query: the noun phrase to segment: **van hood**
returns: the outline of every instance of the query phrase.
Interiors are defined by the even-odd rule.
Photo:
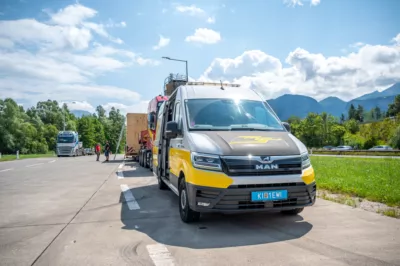
[[[250,154],[254,156],[273,156],[298,155],[307,151],[306,146],[294,136],[287,132],[255,131],[197,131],[189,133],[190,143],[192,150],[196,152],[229,156],[241,156]]]

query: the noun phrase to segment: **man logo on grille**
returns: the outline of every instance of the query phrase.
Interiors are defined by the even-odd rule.
[[[270,156],[264,156],[266,157],[261,157],[261,163],[268,163],[268,164],[273,162],[273,159],[272,161]]]

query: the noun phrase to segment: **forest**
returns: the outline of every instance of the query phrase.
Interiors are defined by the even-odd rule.
[[[78,132],[85,148],[92,148],[98,141],[103,147],[107,139],[111,146],[112,152],[115,152],[121,128],[124,122],[124,115],[119,110],[112,107],[108,114],[101,105],[96,107],[96,113],[87,116],[77,117],[69,110],[65,103],[61,108],[58,102],[49,100],[38,102],[36,107],[32,107],[25,110],[12,99],[8,98],[4,100],[0,99],[0,152],[3,154],[15,154],[17,150],[22,154],[44,154],[50,152],[55,151],[57,134],[61,130],[63,130],[63,123],[65,118],[65,129]],[[119,152],[123,152],[123,148],[125,144],[125,135],[123,135],[120,146]]]
[[[295,116],[290,117],[287,122],[291,125],[292,133],[304,143],[308,148],[318,148],[329,145],[332,146],[347,145],[355,147],[359,149],[368,149],[377,145],[389,145],[394,148],[400,148],[400,95],[397,95],[393,103],[390,104],[386,112],[381,111],[378,107],[367,111],[360,105],[356,107],[351,105],[348,111],[348,116],[342,115],[339,119],[326,113],[317,114],[315,113],[309,113],[305,119],[301,119]]]
[[[63,129],[63,122],[65,118],[65,130],[73,130],[78,132],[85,147],[93,147],[98,142],[103,146],[107,139],[111,145],[112,151],[115,152],[121,128],[124,121],[124,116],[119,110],[112,107],[108,114],[101,105],[97,106],[96,112],[91,115],[76,117],[68,108],[65,103],[61,108],[58,102],[49,100],[38,102],[35,107],[31,107],[26,110],[12,99],[8,98],[0,101],[0,153],[5,154],[14,154],[17,150],[22,154],[42,154],[55,151],[56,139],[58,132]],[[342,145],[356,146],[360,149],[368,149],[376,145],[388,144],[395,148],[400,148],[400,95],[398,95],[393,103],[388,106],[388,110],[384,112],[375,108],[366,112],[362,106],[350,106],[347,117],[343,115],[339,119],[326,113],[309,113],[305,119],[293,116],[288,119],[292,129],[292,133],[310,148],[317,148],[329,145],[335,146]],[[125,145],[125,131],[118,151],[122,152]]]

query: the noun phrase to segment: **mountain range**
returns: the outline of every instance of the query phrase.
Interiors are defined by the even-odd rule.
[[[277,114],[282,121],[286,121],[290,116],[295,115],[301,118],[305,118],[309,112],[320,113],[325,112],[339,118],[343,114],[347,117],[350,106],[352,103],[356,109],[358,105],[363,106],[364,110],[368,111],[378,106],[383,111],[387,111],[389,104],[393,102],[396,95],[400,94],[400,83],[397,83],[392,86],[380,92],[376,91],[361,96],[346,102],[337,97],[328,97],[320,101],[318,101],[311,97],[302,95],[290,94],[285,94],[274,99],[267,100],[267,101]],[[82,110],[73,110],[72,112],[75,116],[80,117],[91,114],[90,112]]]
[[[397,83],[392,86],[380,92],[376,91],[361,96],[346,102],[337,97],[328,97],[320,101],[318,101],[311,97],[302,95],[289,94],[285,94],[274,99],[267,100],[267,101],[277,114],[281,120],[286,121],[290,116],[294,115],[304,119],[309,112],[320,113],[325,112],[334,116],[339,117],[343,114],[347,117],[349,109],[352,103],[356,109],[358,105],[363,106],[364,110],[368,111],[378,106],[383,111],[387,111],[389,104],[393,102],[396,95],[400,94],[400,83]]]

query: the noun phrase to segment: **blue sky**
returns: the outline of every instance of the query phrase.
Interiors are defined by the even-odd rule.
[[[149,0],[87,1],[3,0],[0,4],[0,72],[0,93],[2,97],[12,97],[26,107],[49,98],[68,103],[71,109],[82,109],[92,111],[99,103],[109,108],[113,105],[125,112],[145,112],[147,101],[162,91],[163,82],[169,73],[185,73],[184,63],[162,60],[162,56],[189,60],[189,78],[196,80],[221,80],[240,83],[244,86],[251,86],[260,91],[268,98],[275,98],[287,92],[311,96],[319,100],[332,95],[347,100],[375,90],[381,90],[400,80],[400,20],[396,10],[400,10],[400,0],[284,0],[252,1],[222,0],[175,1]],[[163,46],[155,49],[162,35],[164,39]]]

